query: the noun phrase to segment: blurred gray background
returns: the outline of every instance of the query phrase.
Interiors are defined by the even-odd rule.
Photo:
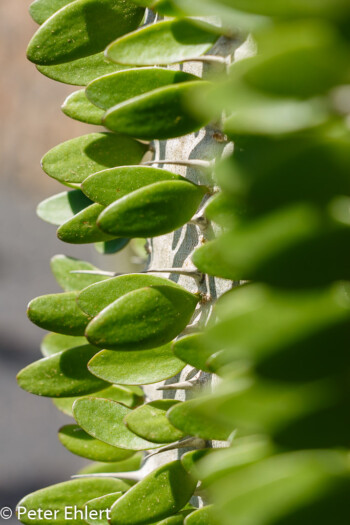
[[[63,186],[51,179],[40,170],[40,158],[51,148],[61,142],[91,131],[92,127],[71,120],[61,113],[60,106],[67,95],[77,89],[50,80],[38,73],[34,65],[27,61],[25,54],[27,44],[37,27],[28,14],[29,0],[0,0],[0,113],[1,117],[0,158],[0,304],[0,507],[7,506],[13,508],[23,496],[39,488],[67,479],[88,462],[71,454],[62,447],[57,438],[57,429],[70,419],[58,412],[49,399],[39,398],[23,391],[16,384],[16,372],[41,356],[39,347],[44,331],[31,324],[26,316],[26,304],[35,296],[60,291],[50,271],[49,259],[58,253],[84,258],[106,269],[114,268],[124,272],[127,255],[100,257],[92,247],[67,245],[56,240],[55,227],[38,220],[35,213],[36,205],[46,197],[64,190]],[[18,523],[15,517],[5,523]]]

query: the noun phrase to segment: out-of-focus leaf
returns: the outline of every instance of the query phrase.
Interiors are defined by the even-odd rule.
[[[106,388],[108,384],[95,376],[87,369],[87,363],[96,352],[96,348],[88,345],[72,348],[34,362],[21,370],[17,376],[17,380],[20,387],[27,391],[37,395],[48,397],[64,397],[86,395]]]
[[[83,182],[82,187],[84,193],[89,199],[102,205],[107,206],[126,195],[143,187],[162,181],[187,181],[184,177],[165,170],[148,166],[127,166],[123,167],[113,168],[99,172],[90,176]]]
[[[215,518],[216,514],[214,505],[209,505],[197,510],[187,516],[184,522],[184,525],[217,525],[218,523],[217,519]]]
[[[98,227],[97,222],[98,217],[105,208],[99,204],[94,203],[74,216],[73,218],[67,221],[60,226],[57,231],[57,236],[61,241],[74,244],[80,244],[102,242],[112,240],[117,236],[108,234],[103,231]]]
[[[119,64],[126,65],[145,66],[150,65],[166,65],[201,56],[209,50],[217,39],[217,33],[215,27],[207,24],[200,27],[189,19],[181,19],[163,21],[140,29],[119,39],[108,46],[107,51],[107,56],[112,60]]]
[[[59,352],[75,347],[80,346],[88,343],[85,337],[73,336],[65,335],[54,333],[50,333],[45,336],[42,341],[40,348],[42,353],[44,357],[48,357]]]
[[[117,300],[99,313],[88,325],[85,335],[91,343],[103,349],[138,350],[148,349],[163,345],[169,342],[183,330],[192,317],[199,298],[184,290],[168,286],[152,286],[130,292]]]
[[[91,372],[98,377],[107,381],[128,385],[145,385],[159,382],[174,376],[181,372],[185,365],[183,361],[174,356],[171,350],[171,345],[169,344],[160,347],[141,351],[125,351],[121,350],[115,351],[104,350],[100,352],[90,361],[88,365]]]
[[[270,0],[262,2],[259,0],[216,0],[216,3],[221,3],[232,7],[233,8],[251,13],[255,13],[268,16],[287,16],[285,17],[294,16],[306,17],[311,16],[335,16],[337,17],[349,12],[349,6],[346,0],[312,0],[306,3],[302,0],[291,0],[281,3],[275,0]]]
[[[119,449],[94,438],[88,434],[77,425],[76,424],[63,426],[59,431],[58,436],[60,441],[64,447],[74,454],[94,461],[110,462],[114,462],[126,459],[134,454],[134,451],[128,451],[124,449]]]
[[[206,364],[207,359],[210,357],[211,353],[207,351],[205,347],[202,342],[202,334],[190,334],[179,339],[174,343],[172,348],[175,355],[180,359],[186,363],[191,365],[196,368],[207,372],[211,372],[210,371]]]
[[[96,125],[102,125],[102,119],[104,111],[99,108],[90,102],[87,98],[84,89],[82,89],[73,93],[66,98],[61,108],[64,114],[69,117],[76,120],[86,123]]]
[[[156,443],[172,443],[184,437],[184,434],[171,425],[166,417],[166,412],[173,406],[179,403],[179,401],[170,399],[164,399],[150,402],[139,407],[127,415],[124,421],[128,428],[133,432],[143,438]]]
[[[78,291],[83,289],[92,284],[108,279],[108,277],[100,275],[91,275],[87,274],[71,273],[73,271],[85,270],[92,271],[98,271],[98,268],[91,264],[91,263],[63,255],[56,255],[51,260],[51,269],[58,283],[63,289],[65,291]]]
[[[130,239],[126,238],[118,238],[108,241],[95,243],[95,248],[97,252],[103,255],[107,255],[117,253],[127,246],[127,245],[130,241]]]
[[[74,0],[36,0],[30,5],[29,10],[30,14],[34,21],[41,25],[44,22],[57,11],[66,5],[72,2]]]
[[[196,482],[184,469],[180,461],[178,460],[159,467],[148,475],[141,481],[129,490],[127,494],[113,505],[111,512],[111,525],[140,525],[145,523],[149,523],[153,520],[159,520],[172,515],[184,507],[191,497],[196,487]]]
[[[148,67],[146,68],[137,68],[106,75],[91,82],[86,89],[86,95],[89,100],[98,107],[106,110],[129,99],[140,95],[161,87],[184,82],[191,80],[199,80],[197,76],[181,71],[174,71],[169,69]]]
[[[38,326],[46,330],[66,335],[80,336],[84,335],[85,329],[89,321],[89,317],[78,307],[76,300],[78,295],[74,292],[66,292],[66,293],[43,295],[34,299],[28,304],[27,314],[30,320]]]
[[[73,511],[75,507],[80,508],[88,501],[114,492],[125,491],[129,489],[129,485],[122,480],[110,478],[101,479],[91,478],[73,480],[46,487],[24,497],[18,504],[16,510],[17,516],[20,522],[26,525],[36,525],[47,524],[66,525],[67,521],[74,517]],[[78,514],[74,522],[75,525],[86,525],[86,523]],[[34,511],[37,519],[30,519],[26,509]],[[51,518],[45,519],[43,516],[45,511],[52,511]],[[42,512],[42,519],[38,518],[40,508]],[[54,513],[56,509],[56,518]]]
[[[67,84],[81,86],[85,86],[93,80],[101,76],[125,69],[124,66],[119,66],[109,60],[105,57],[103,52],[95,54],[80,59],[74,60],[60,64],[49,66],[37,66],[38,71],[49,78]]]
[[[71,191],[63,192],[46,199],[39,204],[36,211],[39,218],[47,222],[58,226],[74,217],[74,215],[85,209],[92,204],[92,201],[85,196],[80,190],[73,190]]]
[[[42,159],[42,166],[44,171],[50,176],[65,184],[75,186],[79,184],[88,176],[104,169],[122,165],[130,165],[139,163],[148,147],[128,137],[111,133],[101,133],[93,133],[69,140],[51,149]]]
[[[155,444],[141,438],[129,430],[124,423],[124,419],[132,410],[116,402],[107,399],[95,398],[82,398],[76,401],[73,407],[74,416],[78,424],[89,434],[99,440],[116,447],[135,451],[146,450],[159,447],[159,444]]]
[[[168,139],[188,134],[197,131],[211,120],[204,113],[192,112],[190,101],[207,89],[210,83],[205,81],[191,81],[156,89],[128,100],[109,109],[103,119],[103,124],[110,130],[144,140],[163,139]]]
[[[37,31],[28,45],[27,54],[28,59],[37,64],[44,65],[53,65],[85,57],[102,51],[110,41],[137,28],[142,19],[144,10],[132,4],[127,4],[122,0],[77,0],[70,3],[58,11],[45,22]]]

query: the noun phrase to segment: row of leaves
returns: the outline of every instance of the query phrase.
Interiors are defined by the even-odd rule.
[[[153,449],[192,435],[205,440],[229,440],[228,449],[197,451],[154,471],[129,490],[116,479],[77,480],[45,489],[27,497],[22,504],[52,508],[59,499],[83,506],[89,500],[111,494],[90,504],[95,508],[112,507],[112,524],[180,523],[261,524],[347,523],[348,460],[349,432],[344,416],[349,402],[347,337],[350,317],[349,291],[341,281],[348,280],[349,192],[349,134],[346,122],[349,78],[348,5],[344,0],[282,3],[229,0],[159,0],[134,2],[169,16],[221,15],[222,27],[205,24],[198,20],[177,18],[135,30],[145,11],[129,3],[103,0],[35,1],[30,11],[41,26],[29,46],[28,55],[42,73],[61,81],[88,87],[68,97],[62,109],[71,117],[108,127],[113,133],[91,134],[56,147],[43,158],[43,168],[50,176],[75,189],[45,201],[38,207],[40,217],[59,225],[58,237],[69,242],[106,242],[118,249],[131,237],[162,235],[188,222],[207,190],[166,171],[137,166],[148,147],[137,140],[165,139],[194,131],[210,121],[221,122],[222,131],[235,141],[235,153],[215,166],[215,178],[222,191],[206,206],[206,216],[227,231],[217,239],[202,245],[192,259],[202,272],[236,281],[242,279],[261,281],[229,292],[218,301],[205,335],[195,334],[170,342],[185,328],[199,299],[171,282],[143,274],[111,278],[69,273],[73,270],[94,270],[89,264],[63,257],[54,258],[53,271],[66,292],[36,299],[29,306],[29,316],[37,325],[55,332],[44,339],[43,351],[48,357],[24,369],[18,377],[22,387],[37,394],[55,397],[57,406],[74,416],[78,424],[61,428],[59,439],[70,451],[97,461],[110,462],[110,469],[121,473],[123,462],[137,461],[138,450]],[[199,57],[222,35],[242,39],[253,29],[254,41],[248,39],[245,48],[257,46],[257,54],[228,66],[228,71],[207,82],[157,67]],[[139,385],[160,381],[178,373],[186,363],[206,372],[216,372],[223,380],[213,393],[181,403],[165,400],[143,404]],[[215,501],[215,510],[207,506],[197,512],[185,507],[199,480]],[[105,465],[91,468],[90,472],[109,471]],[[107,61],[102,52],[108,43],[107,57],[120,65]],[[131,479],[142,479],[142,469]]]

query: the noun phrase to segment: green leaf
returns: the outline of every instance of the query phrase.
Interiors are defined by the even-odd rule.
[[[191,497],[196,487],[196,481],[184,470],[180,461],[178,460],[159,467],[130,489],[126,495],[115,503],[112,508],[110,521],[112,525],[141,525],[149,523],[154,520],[159,520],[166,518],[175,513],[184,507]]]
[[[342,452],[330,451],[304,451],[278,455],[236,470],[215,484],[212,488],[212,494],[217,504],[219,523],[225,525],[235,524],[240,525],[250,523],[256,525],[270,525],[280,523],[285,523],[289,525],[307,525],[312,520],[321,525],[326,525],[332,522],[342,525],[348,524],[348,494],[350,483],[346,454]]]
[[[221,3],[232,7],[239,10],[270,16],[298,16],[302,17],[311,16],[335,16],[337,17],[349,11],[349,5],[346,0],[315,0],[306,3],[302,0],[290,0],[287,2],[281,3],[274,0],[269,0],[262,2],[259,0],[249,0],[249,3],[245,0],[217,0]]]
[[[175,355],[184,362],[191,365],[196,368],[203,371],[210,372],[210,370],[206,364],[207,361],[211,354],[211,352],[206,352],[206,349],[202,343],[202,334],[191,334],[186,336],[182,337],[173,343],[172,349]]]
[[[239,288],[224,295],[217,303],[215,309],[216,324],[209,328],[202,340],[203,352],[214,354],[209,363],[224,373],[224,369],[237,367],[242,362],[247,362],[256,369],[260,376],[277,380],[299,382],[318,379],[341,371],[349,359],[347,335],[350,327],[350,303],[347,291],[341,284],[325,288],[305,291],[271,289],[266,286],[256,284]],[[329,360],[330,352],[333,358]]]
[[[83,336],[87,325],[89,321],[89,317],[82,312],[78,306],[76,301],[77,295],[75,292],[68,292],[64,293],[44,295],[34,299],[28,304],[27,315],[32,322],[43,329],[66,335]]]
[[[27,54],[28,59],[37,64],[44,65],[54,65],[88,56],[102,51],[111,41],[136,28],[142,20],[144,10],[132,4],[127,4],[122,0],[76,0],[58,11],[39,28],[28,45]]]
[[[46,222],[59,226],[76,215],[76,214],[85,209],[92,204],[92,201],[85,196],[80,190],[73,190],[71,191],[63,192],[48,198],[41,202],[38,206],[36,212],[39,218],[40,218]]]
[[[98,271],[98,268],[90,263],[75,258],[62,255],[56,255],[51,260],[51,269],[58,283],[63,289],[65,291],[79,291],[94,283],[106,280],[108,277],[100,275],[76,274],[70,272],[79,270]]]
[[[87,394],[101,390],[107,386],[107,383],[91,374],[87,368],[87,363],[96,352],[96,348],[88,345],[72,348],[34,362],[19,372],[17,379],[19,386],[25,390],[34,394],[47,397],[62,397],[77,396]]]
[[[29,10],[30,14],[34,21],[41,25],[44,22],[57,11],[66,5],[72,2],[74,0],[36,0],[30,5]]]
[[[165,65],[183,61],[187,59],[198,57],[206,53],[212,46],[217,38],[216,29],[208,24],[204,24],[200,26],[189,19],[163,21],[144,27],[119,39],[108,46],[107,51],[107,56],[112,60],[119,64],[140,66]]]
[[[169,69],[157,68],[149,68],[143,68],[131,69],[106,75],[91,82],[86,89],[86,95],[89,100],[98,107],[106,110],[129,99],[151,91],[158,88],[191,80],[199,80],[197,76],[181,71],[173,71]]]
[[[177,181],[162,181],[136,190],[110,205],[102,211],[97,221],[98,226],[104,231],[112,235],[124,237],[152,237],[170,233],[188,222],[196,212],[205,193],[205,188],[187,182]]]
[[[57,236],[61,241],[74,244],[81,244],[107,241],[112,240],[115,236],[106,233],[99,228],[96,221],[101,213],[105,208],[99,204],[94,203],[74,216],[73,218],[67,221],[60,226],[57,231]]]
[[[40,349],[44,357],[48,357],[59,352],[75,347],[80,346],[88,343],[85,337],[81,337],[65,335],[55,333],[51,333],[46,335],[43,339],[41,343]]]
[[[202,92],[207,90],[211,83],[204,81],[193,81],[159,88],[131,99],[115,106],[108,110],[103,119],[103,124],[110,130],[132,136],[142,140],[165,139],[174,138],[194,132],[209,123],[210,119],[207,115],[193,112],[191,106],[191,99],[197,98]]]
[[[81,86],[85,86],[93,80],[103,75],[118,71],[123,70],[125,66],[119,66],[112,62],[111,62],[105,57],[103,52],[95,54],[80,59],[74,60],[60,64],[49,66],[37,66],[38,71],[49,78],[67,84]]]
[[[50,150],[42,159],[42,166],[44,171],[50,176],[65,184],[71,184],[76,185],[81,183],[88,176],[104,169],[122,165],[135,164],[139,163],[147,149],[147,146],[127,137],[111,133],[91,133],[62,143]]]
[[[111,279],[107,282],[101,282],[90,286],[81,291],[78,297],[78,304],[80,309],[91,317],[94,317],[110,304],[130,292],[144,287],[156,285],[163,286],[170,286],[180,290],[184,290],[181,286],[165,278],[147,274],[126,274]]]
[[[130,241],[130,239],[126,238],[119,238],[112,240],[103,242],[95,243],[95,248],[97,252],[103,255],[107,255],[117,253],[127,246],[127,245]]]
[[[197,473],[197,464],[205,457],[209,454],[213,453],[213,448],[206,448],[204,449],[190,450],[189,452],[185,452],[181,457],[181,461],[183,466],[185,470],[195,478],[199,480]]]
[[[187,181],[184,177],[173,173],[166,170],[147,166],[127,166],[108,169],[92,175],[85,179],[82,185],[82,189],[84,193],[89,199],[102,205],[107,206],[134,191],[157,182],[166,181]]]
[[[318,286],[337,280],[346,280],[350,278],[347,247],[350,241],[350,231],[348,221],[348,198],[340,198],[331,202],[326,210],[310,203],[298,203],[272,212],[256,219],[243,223],[230,232],[223,234],[219,239],[207,243],[195,251],[192,259],[196,267],[205,273],[235,280],[251,280],[264,281],[274,285],[292,287]]]
[[[88,512],[88,517],[85,521],[90,525],[109,525],[108,517],[109,515],[108,511],[115,502],[122,496],[122,492],[117,492],[98,498],[92,500],[88,502],[85,506]]]
[[[114,462],[122,460],[132,456],[135,452],[116,448],[94,438],[88,434],[77,425],[64,425],[59,431],[58,436],[61,443],[64,447],[74,454],[95,461],[110,462]]]
[[[173,406],[179,403],[179,401],[170,399],[162,399],[164,400],[153,401],[145,404],[129,413],[126,417],[124,421],[128,428],[137,435],[143,438],[156,443],[172,443],[184,437],[184,434],[171,425],[166,417],[166,412]]]
[[[115,492],[124,491],[128,490],[129,485],[122,480],[109,478],[103,479],[88,478],[84,479],[74,480],[53,485],[37,491],[24,497],[18,504],[16,510],[17,516],[20,522],[26,525],[39,525],[43,524],[64,525],[74,517],[74,507],[80,510],[87,501]],[[74,525],[87,525],[77,512],[76,520],[74,518]],[[29,509],[35,512],[34,517],[28,513]],[[48,511],[45,519],[43,512]],[[40,518],[39,509],[42,511]],[[54,514],[55,509],[58,512]]]
[[[142,391],[140,388],[140,392],[134,391],[130,388],[126,388],[119,385],[111,385],[88,396],[91,397],[96,397],[113,400],[126,406],[132,408],[139,406],[143,402],[144,396]],[[77,396],[73,397],[69,397],[65,398],[53,399],[54,405],[61,411],[69,416],[73,416],[73,406],[75,401],[82,398],[82,396]]]
[[[215,508],[212,504],[201,508],[190,514],[186,518],[183,525],[214,525],[219,523],[215,518],[216,513],[215,512]]]
[[[161,445],[152,443],[141,438],[129,430],[124,423],[124,419],[132,410],[112,400],[97,398],[84,398],[76,401],[73,407],[74,416],[78,424],[90,435],[110,445],[120,448],[137,451],[157,448]]]
[[[126,472],[131,471],[135,471],[140,469],[143,456],[143,452],[135,453],[132,457],[121,461],[109,463],[105,463],[97,462],[90,463],[79,471],[78,474],[110,473]]]
[[[140,351],[114,351],[104,350],[98,353],[88,364],[89,370],[98,377],[107,381],[128,385],[145,385],[159,382],[179,374],[185,365],[185,363],[173,355],[170,343],[161,347]]]
[[[185,328],[192,316],[199,298],[184,290],[168,286],[153,286],[133,291],[118,299],[97,315],[89,324],[85,334],[89,341],[100,348],[111,349],[131,350],[148,349],[163,345],[169,342]]]
[[[235,428],[234,424],[226,421],[222,422],[218,417],[214,421],[207,417],[197,410],[198,404],[202,407],[205,402],[212,397],[208,395],[197,399],[193,399],[179,404],[173,407],[167,412],[167,416],[171,424],[186,434],[199,437],[205,440],[227,440],[229,436]]]
[[[104,114],[104,111],[97,107],[88,100],[85,93],[85,89],[83,89],[73,93],[66,98],[61,108],[64,114],[69,117],[76,120],[86,123],[96,125],[102,125],[102,118]]]

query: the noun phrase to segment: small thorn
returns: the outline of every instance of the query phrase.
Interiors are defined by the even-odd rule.
[[[187,223],[196,225],[202,232],[206,230],[207,230],[208,227],[210,223],[206,217],[201,213],[200,213],[192,217],[192,219]]]
[[[209,169],[213,167],[215,162],[211,161],[212,162],[198,159],[190,159],[185,161],[179,160],[178,161],[169,159],[165,159],[163,160],[156,160],[148,161],[141,163],[144,165],[149,165],[149,166],[157,164],[162,165],[167,164],[171,165],[175,165],[191,167],[195,167]]]
[[[173,267],[175,268],[152,269],[146,270],[141,273],[173,273],[187,276],[192,277],[202,283],[204,275],[198,269],[194,268],[188,268],[190,269],[182,268],[177,268]]]
[[[231,57],[229,56],[225,57],[214,55],[204,55],[200,57],[197,57],[187,58],[181,61],[182,62],[196,62],[213,63],[217,63],[222,64],[226,66],[229,66]]]
[[[181,389],[182,390],[191,390],[196,386],[197,382],[197,380],[189,380],[185,381],[171,384],[165,384],[156,388],[158,391],[173,390]]]
[[[173,444],[162,447],[151,453],[146,457],[146,461],[151,457],[163,452],[180,449],[183,448],[192,447],[195,449],[201,449],[206,448],[206,442],[200,438],[192,437],[173,443]]]
[[[103,276],[114,277],[122,274],[118,274],[114,272],[113,272],[98,270],[73,270],[68,273],[75,274],[81,274],[98,275]]]

